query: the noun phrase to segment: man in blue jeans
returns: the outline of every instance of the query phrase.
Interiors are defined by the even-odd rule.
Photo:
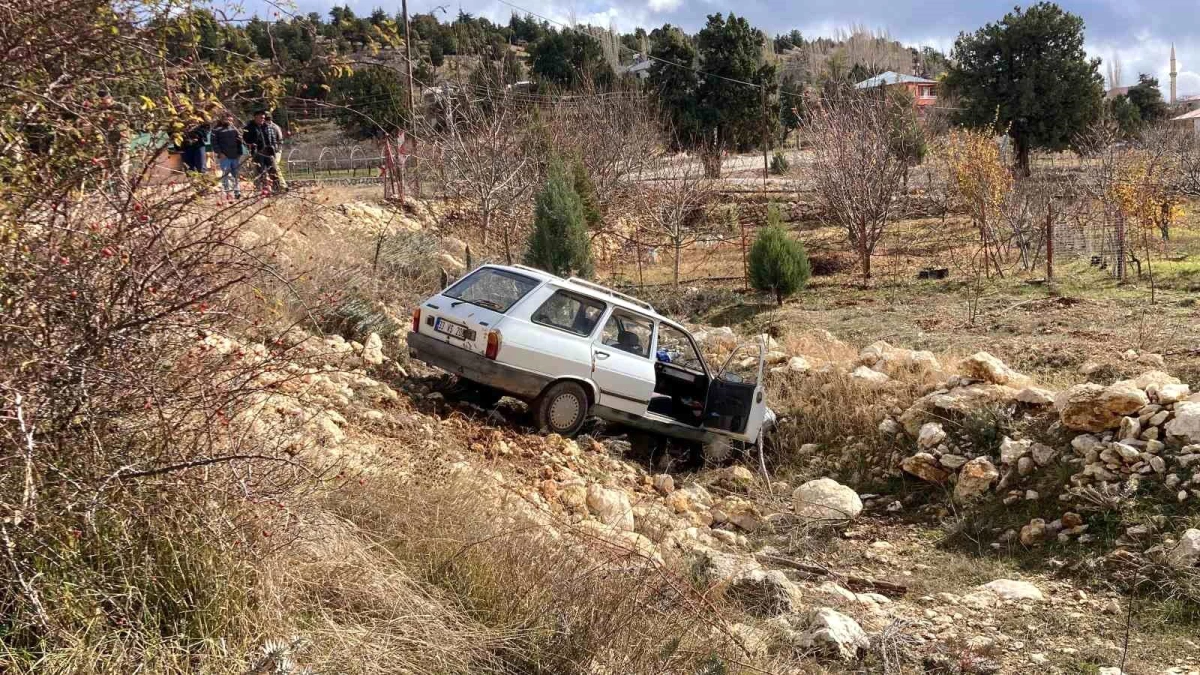
[[[276,165],[276,153],[281,144],[281,139],[276,129],[267,122],[267,114],[265,110],[255,111],[253,119],[243,128],[243,140],[247,146],[258,168],[255,183],[264,195],[273,194],[281,190],[280,178]]]
[[[227,112],[222,117],[212,132],[212,147],[218,154],[220,160],[221,178],[224,191],[227,196],[231,193],[236,200],[241,198],[239,179],[238,173],[242,155],[242,136],[241,131],[235,122],[233,115]]]

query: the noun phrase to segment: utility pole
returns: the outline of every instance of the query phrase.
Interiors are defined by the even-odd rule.
[[[411,45],[412,41],[409,20],[409,15],[407,9],[407,0],[402,0],[402,12],[404,16],[405,55],[408,89],[408,94],[409,114],[415,118],[416,110],[414,92],[414,84],[412,70],[412,54]]]

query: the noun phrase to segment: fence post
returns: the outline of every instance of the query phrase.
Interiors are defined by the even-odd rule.
[[[383,174],[384,196],[385,200],[391,199],[393,190],[392,179],[393,167],[390,140],[385,137],[383,150],[384,158]]]
[[[634,231],[634,241],[636,256],[636,260],[639,284],[639,292],[644,290],[644,283],[642,267],[642,254],[640,242],[640,229],[635,224]]]
[[[749,283],[747,257],[746,235],[744,222],[739,213],[738,219],[741,236],[741,243],[743,267],[743,284],[744,290],[749,290]]]
[[[398,144],[397,153],[400,159],[398,181],[399,202],[403,206],[405,198],[404,192],[405,188],[405,184],[406,168],[408,156],[404,154],[404,148]]]
[[[1052,282],[1054,277],[1054,228],[1053,223],[1054,215],[1053,202],[1051,199],[1048,203],[1045,229],[1046,243],[1046,277],[1047,283]]]

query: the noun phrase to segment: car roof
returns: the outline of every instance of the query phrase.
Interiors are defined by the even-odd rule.
[[[534,278],[541,282],[548,282],[557,287],[600,300],[622,309],[650,317],[686,331],[680,324],[660,314],[647,303],[612,289],[577,278],[564,279],[545,271],[522,265],[508,265],[490,264],[486,266]]]

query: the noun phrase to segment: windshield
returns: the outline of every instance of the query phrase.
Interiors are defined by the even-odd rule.
[[[442,294],[458,301],[451,306],[465,302],[490,309],[503,314],[540,283],[535,279],[507,271],[493,268],[481,268],[455,284]]]

